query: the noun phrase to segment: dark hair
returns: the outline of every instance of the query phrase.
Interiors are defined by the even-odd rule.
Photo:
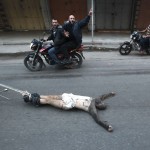
[[[51,20],[57,20],[58,23],[58,20],[54,18]]]

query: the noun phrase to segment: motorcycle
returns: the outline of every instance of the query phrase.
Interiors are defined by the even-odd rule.
[[[143,37],[142,36],[138,31],[134,31],[130,36],[131,41],[130,42],[126,41],[119,47],[119,53],[122,55],[128,55],[132,50],[137,51],[141,52],[139,51],[141,51],[140,41]],[[150,55],[150,48],[146,49],[145,50],[146,54],[149,55]]]
[[[24,60],[24,64],[28,70],[29,69],[31,71],[38,71],[42,70],[43,67],[47,67],[46,66],[42,58],[44,58],[47,63],[47,64],[52,65],[57,65],[57,63],[55,63],[55,61],[50,58],[49,57],[48,50],[54,45],[50,44],[45,44],[45,42],[46,41],[42,40],[33,39],[30,45],[31,50],[35,51],[34,52],[30,53],[26,56]],[[83,46],[81,46],[81,47],[77,49],[69,50],[68,53],[69,53],[71,62],[69,63],[64,63],[61,65],[65,68],[69,68],[74,69],[72,68],[77,68],[81,67],[83,60],[84,56],[83,55]],[[56,54],[58,59],[63,62],[63,61],[65,58],[63,53],[62,52],[58,52],[60,53]]]

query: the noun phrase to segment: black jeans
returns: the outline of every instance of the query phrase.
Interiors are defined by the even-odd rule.
[[[149,44],[150,38],[148,37],[146,38],[142,38],[140,41],[141,48],[145,50],[145,49],[149,48],[150,44],[150,42]]]
[[[76,48],[77,46],[76,42],[72,41],[68,41],[66,42],[62,45],[59,47],[59,50],[64,54],[66,59],[69,59],[69,55],[68,51]]]

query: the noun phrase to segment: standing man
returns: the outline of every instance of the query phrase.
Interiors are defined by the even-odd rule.
[[[67,39],[67,40],[62,46],[61,44],[60,50],[64,53],[67,60],[68,62],[69,60],[68,50],[75,49],[75,48],[79,48],[81,46],[82,40],[82,28],[86,26],[89,23],[91,15],[92,15],[92,10],[90,10],[87,16],[83,19],[79,21],[77,21],[76,22],[75,17],[74,15],[70,15],[68,19],[69,20],[65,22],[63,26],[63,28],[66,32],[69,35],[66,35]]]

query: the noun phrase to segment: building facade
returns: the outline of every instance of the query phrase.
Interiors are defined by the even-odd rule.
[[[136,29],[142,29],[146,27],[150,24],[150,10],[149,8],[150,4],[150,0],[12,0],[0,0],[0,30],[24,31],[27,30],[45,30],[50,28],[51,24],[51,18],[57,18],[61,25],[66,20],[67,20],[69,15],[72,14],[76,17],[77,20],[84,18],[87,14],[91,6],[92,1],[93,1],[93,6],[94,10],[93,15],[93,22],[90,22],[88,29],[91,30],[91,24],[93,24],[95,31],[130,31]]]

